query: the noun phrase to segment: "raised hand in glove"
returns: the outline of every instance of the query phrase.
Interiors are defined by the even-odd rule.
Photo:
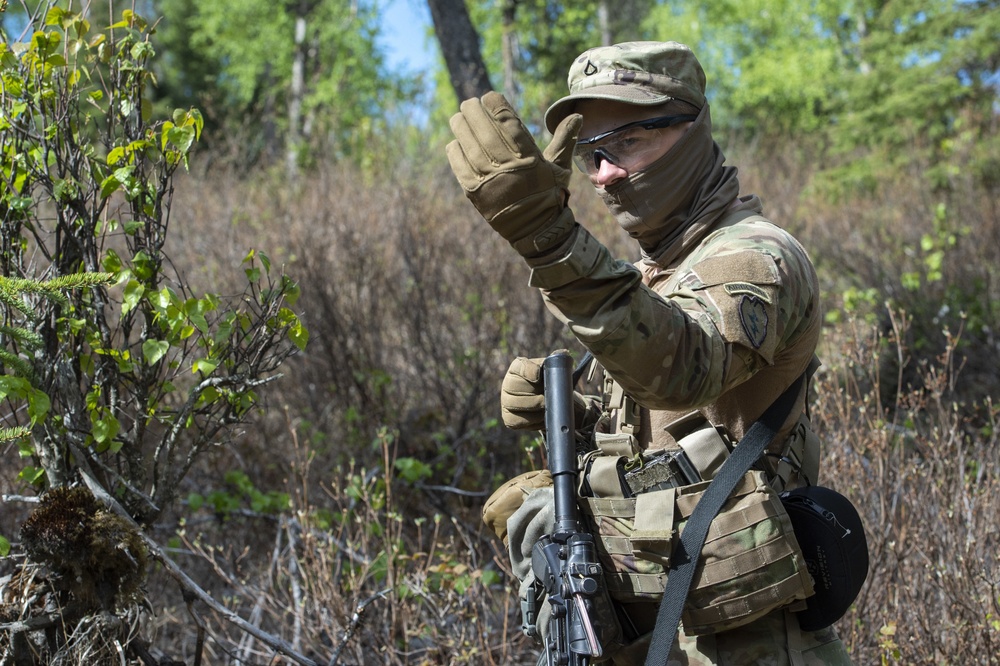
[[[537,256],[556,247],[568,238],[576,224],[571,211],[566,206],[573,151],[582,125],[582,116],[574,114],[563,120],[555,131],[552,142],[542,153],[514,110],[500,93],[490,92],[479,99],[470,99],[463,102],[458,113],[451,118],[450,125],[456,139],[447,145],[446,152],[453,171],[468,197],[491,226],[525,257]]]

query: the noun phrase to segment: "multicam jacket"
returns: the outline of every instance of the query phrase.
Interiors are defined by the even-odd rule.
[[[642,263],[634,265],[613,258],[606,247],[580,226],[567,251],[558,261],[532,267],[530,283],[541,289],[548,308],[571,329],[617,383],[642,407],[643,426],[638,434],[642,448],[664,448],[673,443],[663,427],[680,415],[697,409],[737,441],[766,408],[811,364],[821,328],[818,280],[805,250],[792,236],[763,218],[757,196],[741,197],[695,248],[666,269]],[[793,411],[783,430],[787,433],[800,417],[802,407]]]
[[[534,262],[530,283],[541,289],[548,308],[573,331],[621,388],[641,406],[638,444],[651,450],[678,446],[665,426],[695,409],[735,440],[739,439],[768,406],[813,363],[821,326],[818,280],[807,254],[792,236],[763,217],[760,201],[754,196],[739,199],[691,249],[665,268],[646,261],[634,265],[614,259],[605,247],[580,226],[557,261]],[[832,627],[812,634],[800,631],[791,614],[781,608],[736,629],[696,636],[681,630],[668,662],[703,666],[754,663],[851,665],[851,661]],[[796,466],[781,462],[766,472],[772,487],[779,478],[783,487],[818,481],[818,441],[808,428],[804,389],[771,450],[785,460],[794,448],[800,452]],[[536,490],[509,519],[512,568],[521,580],[521,598],[533,583],[530,566],[534,536],[552,529],[551,496]],[[656,616],[655,607],[640,601],[623,604],[631,626],[622,648],[609,652],[610,664],[625,666],[644,663]],[[614,537],[614,529],[601,527],[596,532]],[[605,561],[606,571],[619,571],[618,566]]]

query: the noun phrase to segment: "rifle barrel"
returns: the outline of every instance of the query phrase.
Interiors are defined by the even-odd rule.
[[[580,528],[576,496],[576,454],[572,383],[573,361],[568,354],[560,352],[547,357],[543,364],[545,395],[545,417],[549,466],[553,478],[555,519],[554,537],[578,532]]]

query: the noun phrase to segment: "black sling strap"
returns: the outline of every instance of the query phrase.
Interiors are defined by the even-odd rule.
[[[666,666],[677,632],[685,602],[710,524],[740,480],[774,439],[790,413],[805,379],[805,374],[796,379],[750,428],[722,465],[696,505],[685,526],[671,559],[672,563],[658,613],[645,666]]]

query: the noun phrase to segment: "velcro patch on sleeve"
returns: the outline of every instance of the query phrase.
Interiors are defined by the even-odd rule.
[[[713,316],[720,331],[727,342],[741,345],[756,352],[767,365],[772,364],[778,340],[777,300],[780,278],[777,265],[772,257],[766,253],[754,251],[744,251],[725,255],[711,257],[695,265],[692,270],[703,284],[704,293],[713,305],[715,312]]]
[[[760,349],[767,338],[769,330],[769,326],[774,324],[770,320],[769,314],[764,302],[755,296],[744,295],[739,298],[738,314],[740,325],[748,340],[754,349]]]
[[[780,285],[780,277],[776,263],[770,255],[757,251],[748,250],[724,255],[710,257],[699,262],[693,266],[692,270],[705,286],[713,286],[725,283],[747,283],[753,285]]]

